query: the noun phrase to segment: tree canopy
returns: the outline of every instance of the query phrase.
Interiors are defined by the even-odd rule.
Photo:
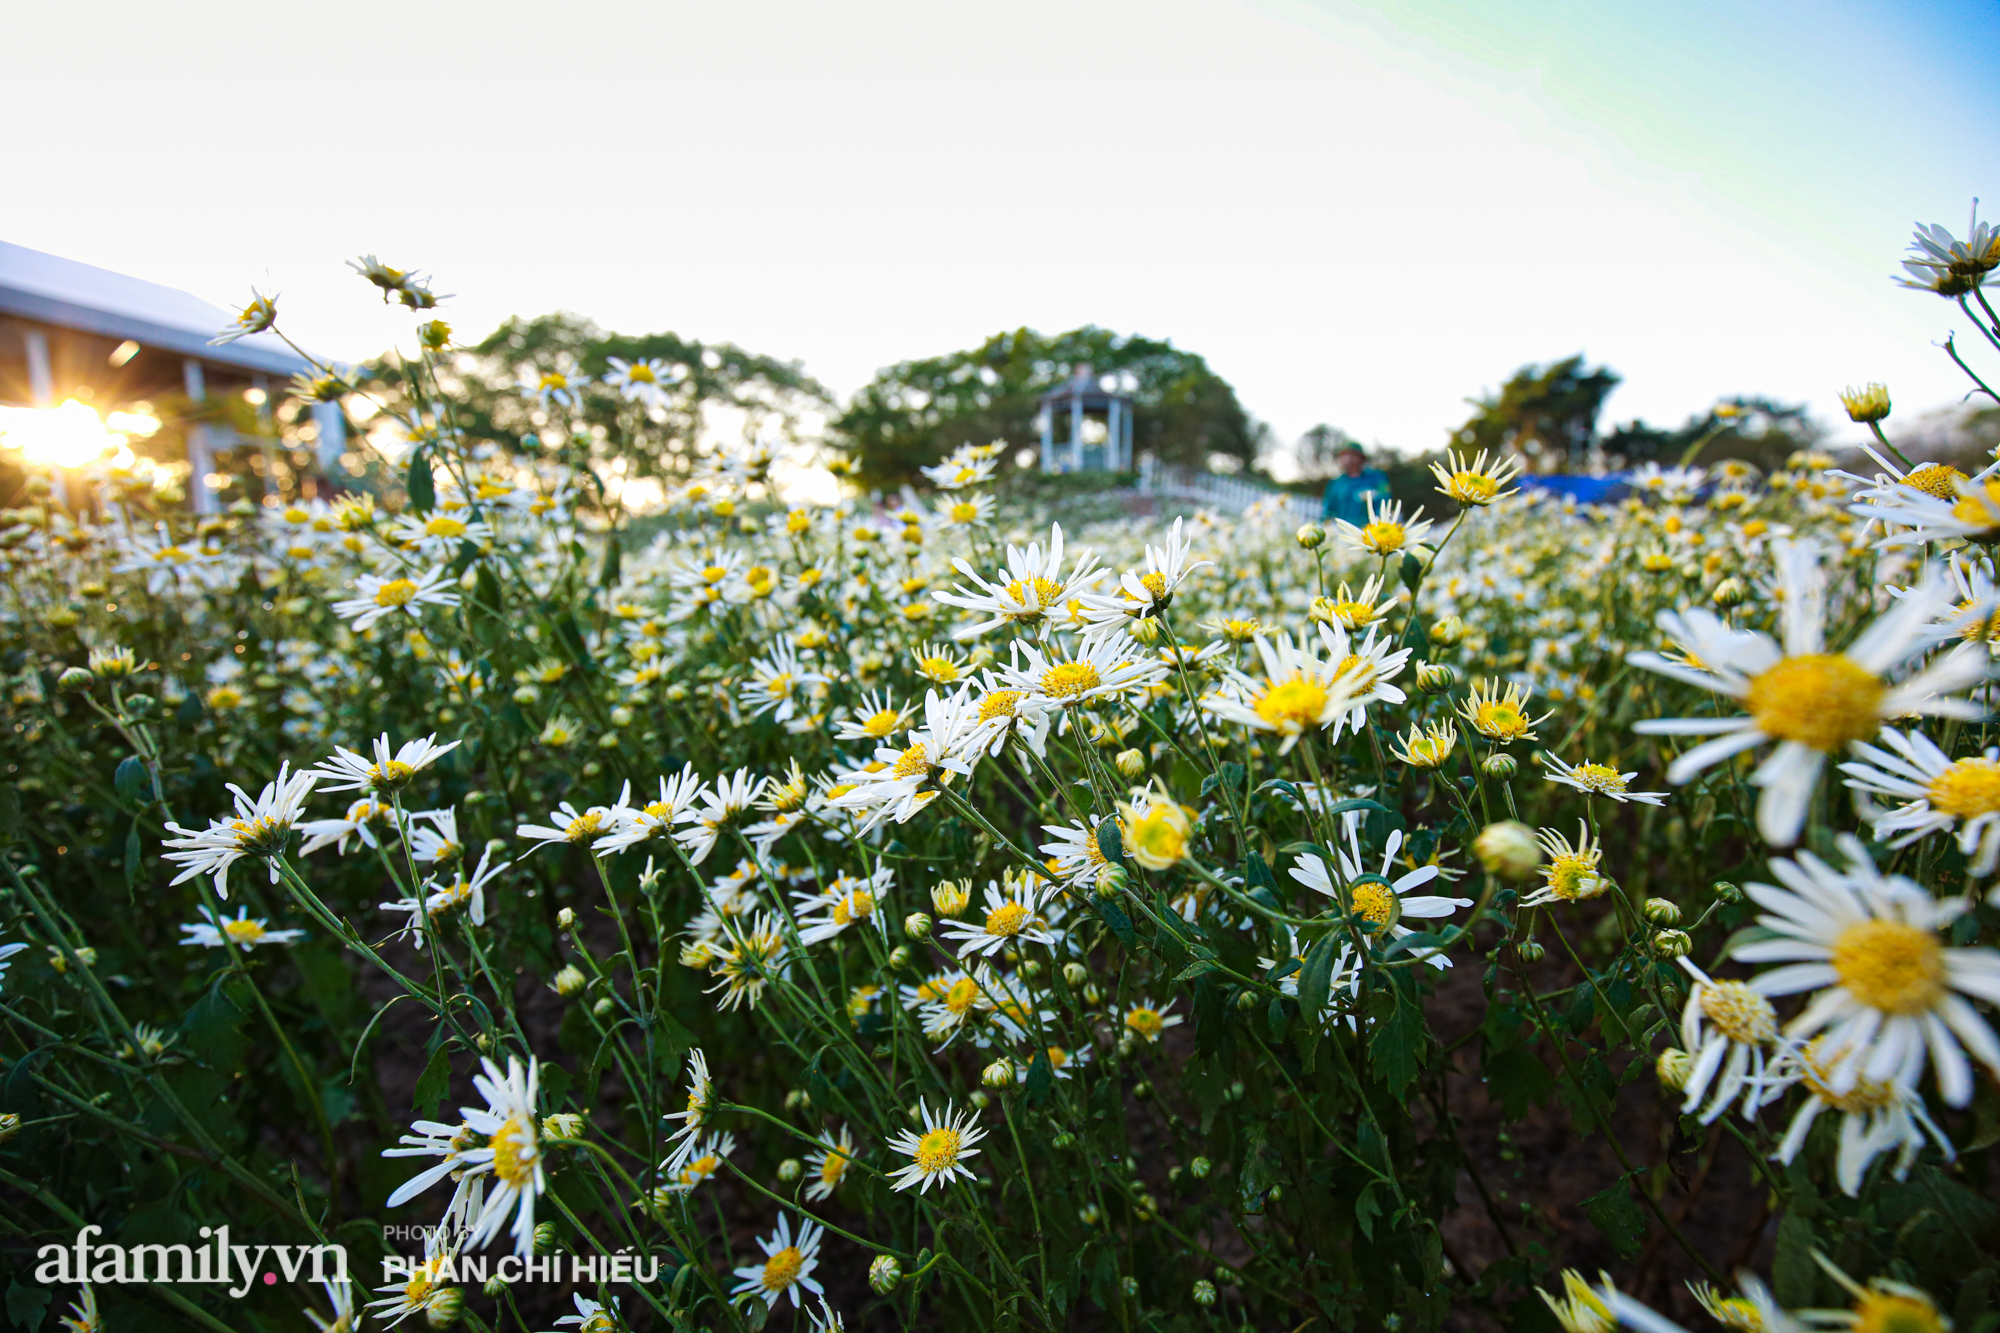
[[[1461,448],[1502,452],[1511,448],[1525,455],[1537,468],[1558,470],[1582,464],[1596,436],[1598,418],[1605,400],[1621,378],[1607,367],[1587,368],[1581,353],[1544,366],[1529,365],[1517,370],[1498,392],[1467,400],[1476,410],[1454,433],[1454,443]]]
[[[976,349],[899,363],[878,373],[831,424],[830,441],[849,456],[863,485],[893,486],[918,479],[918,468],[935,463],[960,444],[1004,441],[1012,451],[1039,443],[1037,416],[1039,396],[1070,378],[1079,365],[1088,364],[1099,375],[1122,374],[1135,402],[1134,453],[1151,452],[1159,461],[1201,468],[1215,455],[1238,460],[1246,468],[1254,464],[1261,437],[1232,388],[1197,355],[1162,341],[1087,326],[1049,337],[1026,327],[994,335]]]

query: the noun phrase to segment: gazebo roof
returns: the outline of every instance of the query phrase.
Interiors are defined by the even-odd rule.
[[[165,349],[210,362],[283,376],[306,370],[309,364],[272,333],[255,335],[216,347],[208,341],[234,321],[233,315],[186,292],[0,240],[0,313]]]

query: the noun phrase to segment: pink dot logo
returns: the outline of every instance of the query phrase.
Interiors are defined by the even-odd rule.
[[[267,1272],[263,1276],[263,1280],[266,1285],[275,1285],[278,1279],[274,1273]]]

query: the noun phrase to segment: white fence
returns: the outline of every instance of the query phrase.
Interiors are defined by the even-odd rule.
[[[1241,477],[1157,464],[1150,454],[1139,459],[1137,491],[1142,494],[1185,501],[1201,507],[1238,514],[1260,502],[1279,502],[1295,522],[1301,524],[1319,519],[1320,505],[1309,498],[1293,495]]]

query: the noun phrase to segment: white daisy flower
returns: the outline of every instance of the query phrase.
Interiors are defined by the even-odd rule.
[[[306,821],[297,826],[304,838],[299,855],[309,855],[331,844],[341,856],[346,854],[350,838],[371,850],[393,839],[397,826],[395,808],[371,797],[366,796],[351,803],[342,816]]]
[[[1426,544],[1434,522],[1423,518],[1421,505],[1405,520],[1401,502],[1386,500],[1378,502],[1370,496],[1366,505],[1367,524],[1358,526],[1344,519],[1336,519],[1334,537],[1342,544],[1370,556],[1384,557],[1410,551]]]
[[[613,827],[613,812],[609,806],[592,806],[581,812],[565,800],[548,816],[550,823],[546,825],[519,824],[515,829],[516,836],[543,844],[589,844]]]
[[[489,524],[460,517],[440,508],[426,515],[406,514],[398,520],[391,537],[407,550],[415,550],[432,559],[449,560],[457,555],[463,542],[477,549],[483,547],[494,538],[494,530]]]
[[[712,852],[723,834],[745,823],[767,781],[764,777],[752,778],[747,768],[741,768],[731,775],[719,776],[712,787],[704,787],[689,796],[690,805],[677,818],[687,826],[674,833],[673,838],[688,852],[691,864],[701,864]]]
[[[821,1146],[808,1153],[805,1164],[809,1180],[805,1191],[808,1201],[821,1202],[831,1197],[844,1181],[857,1156],[851,1132],[846,1124],[842,1124],[837,1133],[822,1131],[819,1140]]]
[[[0,945],[0,979],[4,979],[9,963],[13,956],[25,951],[31,947],[26,943],[16,943]]]
[[[1050,867],[1059,879],[1068,884],[1095,888],[1111,867],[1102,850],[1096,830],[1100,821],[1093,817],[1091,828],[1076,825],[1058,826],[1044,825],[1042,830],[1056,840],[1039,848],[1050,860]]]
[[[886,747],[877,750],[874,764],[842,775],[839,782],[850,790],[829,800],[834,807],[855,812],[865,833],[885,821],[905,822],[930,804],[955,777],[971,775],[975,761],[982,755],[986,737],[968,689],[963,687],[948,698],[933,690],[926,693],[924,725],[911,731],[902,749]]]
[[[1888,840],[1892,848],[1902,848],[1932,833],[1958,828],[1958,844],[1976,878],[1991,874],[2000,858],[2000,748],[1990,747],[1981,755],[1952,760],[1922,733],[1883,727],[1880,737],[1887,749],[1856,742],[1853,751],[1865,761],[1840,764],[1851,789],[1904,801],[1899,808],[1872,818],[1876,840]]]
[[[790,644],[780,641],[772,645],[767,655],[753,660],[750,665],[750,679],[739,690],[740,705],[754,717],[770,713],[778,723],[787,722],[798,712],[800,698],[808,687],[827,684],[829,679],[825,674],[810,670],[801,663],[795,650]]]
[[[1024,550],[1008,545],[1005,565],[990,583],[979,575],[962,556],[953,560],[953,568],[977,585],[976,593],[958,584],[951,593],[934,592],[930,595],[938,602],[970,611],[987,618],[953,631],[954,639],[966,640],[1009,625],[1032,629],[1045,639],[1054,615],[1065,613],[1066,603],[1102,578],[1107,571],[1093,565],[1090,551],[1079,554],[1068,576],[1062,575],[1063,537],[1060,524],[1054,524],[1046,555],[1038,544],[1031,544]]]
[[[411,854],[418,863],[440,867],[452,865],[462,860],[465,850],[458,831],[455,808],[412,812],[408,837]],[[422,827],[417,821],[427,821],[431,827]]]
[[[2000,1005],[2000,950],[1950,947],[1939,932],[1962,910],[1963,903],[1940,903],[1908,879],[1880,875],[1859,839],[1845,834],[1838,841],[1849,867],[1839,872],[1805,851],[1792,860],[1772,859],[1768,865],[1785,887],[1750,882],[1744,889],[1765,911],[1757,920],[1777,937],[1736,943],[1729,956],[1746,962],[1787,964],[1755,975],[1749,984],[1767,997],[1815,991],[1805,1009],[1784,1030],[1798,1039],[1825,1032],[1831,1061],[1826,1086],[1839,1096],[1851,1092],[1863,1077],[1913,1088],[1928,1055],[1936,1067],[1940,1095],[1951,1106],[1966,1105],[1974,1089],[1967,1053],[2000,1076],[2000,1039],[1965,997]]]
[[[1954,1145],[1927,1114],[1922,1096],[1910,1088],[1917,1074],[1913,1071],[1907,1080],[1858,1078],[1846,1093],[1835,1092],[1830,1085],[1832,1067],[1841,1062],[1826,1058],[1826,1039],[1823,1035],[1805,1043],[1787,1043],[1773,1066],[1773,1077],[1781,1089],[1797,1082],[1807,1093],[1772,1158],[1788,1166],[1804,1146],[1816,1118],[1828,1110],[1842,1113],[1835,1176],[1842,1191],[1856,1198],[1869,1165],[1878,1157],[1893,1150],[1897,1157],[1891,1173],[1899,1180],[1906,1178],[1925,1142],[1934,1144],[1947,1162],[1955,1160]]]
[[[1714,980],[1685,956],[1678,961],[1695,981],[1684,1008],[1681,1025],[1682,1048],[1693,1060],[1684,1088],[1683,1114],[1693,1114],[1712,1086],[1714,1094],[1698,1119],[1705,1125],[1714,1122],[1741,1093],[1743,1116],[1747,1119],[1778,1094],[1766,1083],[1766,1053],[1779,1039],[1776,1013],[1767,997],[1745,982]]]
[[[316,1333],[358,1333],[363,1315],[357,1306],[352,1282],[346,1278],[336,1279],[321,1279],[320,1284],[329,1301],[331,1313],[322,1317],[315,1309],[307,1308],[301,1312],[312,1324]]]
[[[1732,718],[1649,719],[1635,724],[1637,732],[1660,735],[1722,734],[1682,754],[1668,769],[1668,781],[1678,786],[1711,765],[1771,740],[1779,743],[1750,779],[1764,790],[1756,809],[1759,832],[1770,843],[1787,846],[1797,840],[1826,755],[1875,736],[1884,722],[1916,713],[1976,719],[1983,711],[1969,700],[1948,697],[1987,674],[1985,658],[1964,652],[1945,655],[1903,683],[1891,684],[1887,673],[1926,646],[1921,631],[1946,605],[1943,583],[1933,578],[1878,617],[1844,652],[1828,652],[1824,640],[1825,598],[1824,547],[1808,541],[1774,543],[1784,632],[1782,645],[1761,632],[1731,629],[1706,610],[1661,613],[1659,625],[1668,636],[1698,656],[1706,672],[1649,652],[1630,655],[1633,664],[1743,701],[1748,715]]]
[[[458,606],[460,595],[448,589],[455,581],[441,564],[415,579],[400,574],[388,579],[372,574],[358,574],[353,586],[357,596],[333,602],[330,609],[337,617],[351,621],[356,632],[368,630],[384,617],[400,609],[416,620],[422,606]]]
[[[920,469],[923,475],[942,490],[950,491],[990,481],[998,464],[993,456],[975,456],[962,449],[956,451],[941,463]]]
[[[1621,773],[1613,766],[1587,761],[1573,766],[1551,753],[1543,752],[1540,757],[1545,767],[1545,777],[1547,781],[1568,786],[1589,795],[1600,796],[1618,803],[1634,802],[1658,806],[1664,804],[1665,793],[1630,791],[1629,784],[1638,772]]]
[[[1262,664],[1263,680],[1257,680],[1233,668],[1226,669],[1226,693],[1202,697],[1201,706],[1221,719],[1280,736],[1279,754],[1287,753],[1307,731],[1322,729],[1344,720],[1351,713],[1361,673],[1342,679],[1338,664],[1321,659],[1310,644],[1296,643],[1287,635],[1271,634],[1252,640]]]
[[[1520,906],[1527,907],[1576,902],[1593,898],[1608,890],[1610,882],[1599,870],[1603,848],[1591,840],[1585,821],[1579,821],[1579,836],[1575,844],[1550,828],[1538,830],[1537,839],[1545,858],[1537,869],[1543,880],[1542,886],[1520,899]]]
[[[592,382],[591,378],[575,369],[564,370],[534,369],[522,368],[521,385],[527,391],[535,394],[545,412],[556,406],[571,408],[581,405],[583,392]]]
[[[710,1132],[692,1152],[686,1161],[659,1190],[669,1195],[689,1193],[704,1181],[720,1172],[723,1161],[733,1153],[736,1143],[732,1134]]]
[[[973,1146],[986,1136],[984,1130],[976,1127],[977,1112],[955,1113],[951,1102],[947,1102],[941,1115],[934,1113],[922,1097],[918,1107],[925,1131],[920,1135],[906,1128],[888,1140],[890,1150],[911,1157],[911,1164],[889,1175],[896,1193],[915,1186],[925,1194],[933,1184],[948,1184],[956,1178],[974,1179],[964,1160],[982,1151]]]
[[[796,903],[800,943],[809,946],[836,937],[857,923],[873,920],[879,933],[886,929],[881,911],[882,903],[894,880],[894,868],[886,864],[866,878],[841,873],[822,891],[793,894]]]
[[[333,756],[315,767],[328,780],[320,790],[328,793],[346,791],[385,793],[400,790],[412,781],[416,773],[431,766],[443,755],[458,747],[460,740],[438,745],[434,735],[406,742],[391,755],[388,736],[385,732],[372,743],[373,760],[336,745]]]
[[[802,1220],[796,1240],[792,1237],[788,1215],[781,1213],[771,1238],[759,1238],[757,1243],[767,1256],[762,1264],[736,1268],[732,1274],[741,1280],[731,1291],[732,1296],[748,1294],[762,1297],[768,1310],[788,1295],[795,1308],[804,1306],[802,1291],[823,1296],[824,1288],[812,1275],[817,1263],[823,1228],[809,1220]]]
[[[483,926],[485,922],[485,887],[513,864],[511,860],[490,867],[491,848],[484,850],[478,864],[469,875],[462,868],[446,880],[428,878],[423,885],[425,892],[421,899],[407,898],[391,903],[378,904],[379,910],[408,913],[410,919],[404,928],[421,946],[425,925],[456,909],[465,908],[471,924]]]
[[[373,1312],[391,1327],[417,1315],[429,1316],[433,1309],[441,1313],[457,1300],[456,1289],[444,1276],[445,1270],[457,1257],[457,1247],[446,1243],[446,1227],[440,1226],[425,1229],[425,1257],[403,1281],[390,1283],[374,1289],[385,1298],[367,1303],[365,1310]]]
[[[1133,658],[1122,645],[1109,640],[1084,638],[1070,655],[1045,654],[1036,646],[1015,642],[1010,663],[998,672],[1001,688],[1018,690],[1052,707],[1072,708],[1144,688],[1167,673],[1165,665],[1149,652]]]
[[[176,885],[202,874],[212,875],[219,898],[228,898],[227,875],[230,866],[243,857],[273,858],[282,853],[306,798],[322,775],[310,770],[291,775],[287,761],[254,801],[237,784],[228,784],[237,811],[234,819],[212,820],[208,828],[198,832],[170,822],[164,827],[181,837],[164,840],[163,846],[176,849],[165,853],[165,859],[185,867],[171,883]],[[272,860],[269,879],[276,884],[280,873]]]
[[[878,743],[885,741],[904,729],[915,712],[915,705],[898,705],[887,691],[876,691],[864,695],[860,706],[853,714],[837,718],[835,722],[835,739],[842,741],[864,741]]]
[[[295,929],[271,930],[266,928],[266,919],[248,919],[246,907],[240,907],[234,918],[220,915],[207,908],[200,909],[204,921],[180,926],[180,931],[187,937],[181,941],[183,946],[217,948],[234,946],[247,953],[262,945],[289,945],[305,937],[306,931]]]
[[[1359,882],[1366,869],[1358,839],[1362,811],[1349,810],[1341,814],[1346,846],[1333,849],[1352,912],[1376,926],[1375,937],[1384,943],[1415,933],[1401,923],[1403,919],[1430,920],[1449,918],[1456,910],[1474,905],[1471,899],[1411,894],[1415,890],[1438,879],[1439,869],[1435,864],[1420,866],[1385,884],[1370,880]],[[1289,871],[1291,878],[1317,893],[1340,901],[1340,893],[1323,858],[1306,852]],[[1386,880],[1403,845],[1402,830],[1393,830],[1386,841],[1377,877]],[[1419,955],[1436,968],[1446,968],[1452,964],[1437,949]]]
[[[1042,914],[1044,902],[1055,889],[1035,876],[1008,876],[1004,885],[990,881],[984,891],[985,913],[979,921],[948,920],[940,926],[947,944],[957,944],[960,959],[976,954],[986,958],[1004,947],[1031,942],[1053,946],[1057,937],[1051,933]]]
[[[456,1127],[426,1120],[413,1123],[416,1134],[402,1136],[403,1148],[385,1150],[383,1156],[441,1155],[443,1160],[411,1179],[390,1196],[389,1207],[408,1201],[448,1175],[459,1173],[461,1193],[472,1178],[481,1176],[491,1189],[477,1215],[470,1219],[469,1245],[484,1245],[498,1234],[512,1212],[516,1252],[525,1256],[532,1250],[535,1199],[547,1189],[536,1108],[539,1064],[531,1059],[525,1068],[511,1056],[505,1073],[490,1059],[481,1058],[483,1073],[474,1077],[474,1085],[487,1104],[483,1107],[460,1107],[463,1123]]]
[[[1141,997],[1128,1007],[1121,1022],[1126,1033],[1150,1045],[1158,1043],[1166,1029],[1184,1023],[1183,1015],[1168,1013],[1173,1004],[1160,1005],[1148,998]]]
[[[1321,640],[1333,665],[1335,677],[1350,694],[1350,707],[1334,721],[1329,739],[1337,741],[1344,728],[1351,728],[1358,737],[1366,724],[1367,706],[1373,703],[1403,704],[1408,698],[1402,689],[1390,683],[1401,671],[1413,652],[1408,648],[1397,649],[1387,637],[1378,638],[1378,627],[1370,626],[1357,645],[1351,632],[1343,625],[1323,622],[1318,626]]]
[[[617,357],[607,357],[610,373],[604,377],[603,383],[621,394],[627,401],[640,402],[649,407],[665,405],[668,400],[667,388],[680,380],[681,372],[665,361],[655,358],[642,358],[630,361]]]
[[[691,763],[686,763],[681,771],[670,779],[663,775],[658,777],[658,798],[638,807],[630,803],[630,782],[623,785],[619,798],[610,806],[608,830],[593,843],[594,853],[604,855],[619,852],[656,839],[665,840],[672,836],[674,825],[707,795],[705,783],[698,776]]]
[[[676,1146],[660,1167],[661,1172],[672,1177],[697,1153],[697,1143],[717,1100],[716,1093],[704,1052],[696,1047],[688,1053],[689,1088],[684,1111],[664,1114],[662,1118],[683,1121],[682,1125],[667,1141]]]

